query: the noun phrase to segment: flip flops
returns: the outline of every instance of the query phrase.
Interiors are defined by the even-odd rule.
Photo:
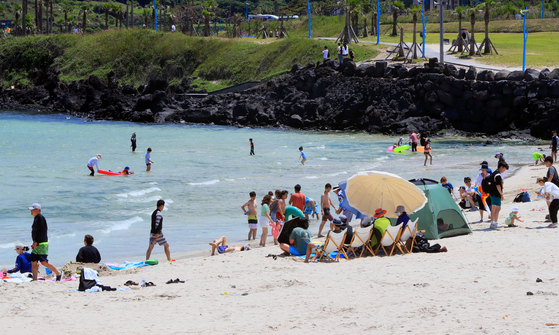
[[[179,283],[185,283],[185,281],[181,280],[178,278],[174,279],[175,280],[171,279],[170,280],[166,282],[166,284]]]
[[[134,281],[129,280],[123,285],[128,286],[136,286],[140,284],[134,282]]]
[[[510,225],[504,226],[507,228],[519,227],[517,226],[519,225],[512,224]]]
[[[145,285],[145,287],[156,286],[153,282],[147,282]]]
[[[277,256],[272,254],[270,254],[264,257],[271,257],[275,260],[277,260]]]

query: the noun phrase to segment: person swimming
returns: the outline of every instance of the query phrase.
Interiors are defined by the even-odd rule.
[[[120,174],[129,175],[134,174],[134,172],[129,170],[131,169],[127,166],[123,169],[125,170],[120,171]]]

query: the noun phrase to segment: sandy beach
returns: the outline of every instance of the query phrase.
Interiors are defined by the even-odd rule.
[[[35,331],[43,333],[97,332],[135,334],[225,333],[229,334],[264,333],[289,333],[300,334],[315,331],[337,334],[363,333],[386,334],[406,333],[429,334],[552,334],[558,331],[545,323],[559,323],[557,304],[559,285],[557,278],[557,237],[559,230],[546,228],[544,218],[548,211],[544,200],[536,200],[535,178],[545,174],[546,167],[526,166],[505,180],[505,199],[500,221],[502,225],[511,207],[518,206],[523,219],[518,228],[489,229],[489,222],[471,224],[473,234],[435,241],[448,248],[448,253],[430,254],[424,253],[342,260],[337,263],[303,263],[303,259],[296,257],[265,258],[269,254],[280,254],[279,248],[272,246],[212,257],[207,256],[190,258],[139,269],[116,271],[100,277],[105,285],[120,287],[128,280],[139,282],[144,278],[158,286],[114,292],[87,293],[67,291],[78,287],[78,281],[62,282],[0,283],[0,291],[5,303],[0,321],[7,333]],[[532,203],[511,204],[513,196],[523,187],[530,191]],[[465,212],[469,222],[479,221],[479,212]],[[170,279],[179,278],[187,283],[164,284]],[[163,261],[162,249],[156,249],[156,257]]]

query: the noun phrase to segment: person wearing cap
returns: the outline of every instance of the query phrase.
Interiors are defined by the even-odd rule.
[[[302,213],[305,209],[306,200],[306,196],[301,192],[301,186],[297,183],[294,187],[294,189],[295,193],[292,193],[289,200],[289,204],[299,209],[300,209]]]
[[[98,162],[100,158],[101,159],[102,159],[102,155],[100,154],[98,154],[94,157],[93,157],[88,161],[87,166],[91,173],[90,172],[90,176],[94,176],[94,171],[93,167],[95,166],[97,169],[98,172],[99,170]]]
[[[398,217],[396,225],[398,225],[402,224],[402,230],[405,229],[405,228],[410,220],[410,218],[407,213],[406,214],[405,207],[402,205],[398,205],[400,206],[397,206],[395,213]]]
[[[507,227],[517,227],[519,226],[515,225],[515,220],[516,220],[520,222],[525,222],[520,218],[522,217],[518,216],[519,208],[517,207],[513,207],[511,208],[511,212],[509,215],[505,220],[505,225],[506,223]]]
[[[379,243],[387,227],[391,225],[390,220],[383,216],[388,212],[382,208],[378,208],[373,216],[375,220],[373,224],[374,228],[374,233],[371,239],[371,246],[374,247]]]
[[[93,246],[94,238],[90,234],[84,236],[84,247],[80,248],[80,249],[76,257],[76,262],[89,263],[96,263],[96,264],[101,262],[101,256],[97,248]]]
[[[31,253],[26,252],[26,248],[21,242],[15,246],[14,250],[16,251],[18,255],[16,259],[15,266],[12,270],[8,270],[4,267],[3,272],[4,274],[8,273],[8,274],[20,272],[23,273],[32,273]]]
[[[59,281],[62,279],[62,272],[57,269],[54,265],[49,262],[48,257],[48,250],[49,246],[48,239],[48,228],[46,220],[41,213],[41,204],[35,203],[30,207],[28,207],[34,219],[32,227],[32,237],[33,243],[31,247],[33,249],[31,254],[33,281],[37,280],[39,267],[39,263],[55,273],[56,275],[56,280]]]
[[[130,169],[127,165],[124,169],[125,170],[120,171],[120,174],[126,175],[130,175],[134,173],[135,172],[130,171]]]
[[[346,231],[346,237],[344,243],[345,244],[350,244],[353,236],[353,227],[349,224],[348,223],[348,219],[345,215],[341,214],[343,215],[339,215],[338,219],[341,221],[340,229]]]
[[[504,195],[503,186],[504,186],[502,174],[509,168],[507,163],[503,161],[498,163],[498,169],[491,176],[493,180],[492,181],[494,185],[490,191],[489,189],[489,197],[491,200],[492,207],[491,212],[491,221],[490,228],[494,229],[503,227],[498,223],[498,219],[501,207],[502,200],[504,200]]]
[[[559,189],[556,185],[551,182],[547,181],[546,177],[540,177],[536,179],[538,184],[543,187],[543,193],[546,200],[551,201],[548,207],[549,211],[550,218],[552,222],[548,227],[553,228],[557,228],[558,222],[557,213],[559,209]]]
[[[353,213],[347,209],[343,209],[342,205],[346,200],[346,198],[343,190],[340,189],[339,185],[335,185],[333,188],[333,192],[337,195],[339,203],[339,207],[336,211],[336,214],[339,214],[343,212],[343,214],[347,219],[348,222],[351,222],[353,217]]]

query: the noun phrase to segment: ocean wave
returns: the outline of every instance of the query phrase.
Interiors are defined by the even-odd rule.
[[[118,199],[118,202],[126,202],[139,203],[154,202],[159,200],[163,198],[159,195],[155,195],[155,196],[148,197],[135,199],[131,198],[123,199]]]
[[[374,159],[380,161],[381,161],[385,160],[389,158],[389,156],[382,156]]]
[[[325,161],[329,159],[325,157],[321,157],[323,158],[321,158],[319,159]]]
[[[7,243],[5,244],[0,244],[0,249],[3,249],[14,248],[15,244],[16,243]]]
[[[318,176],[308,176],[304,178],[311,179],[318,179]]]
[[[347,174],[347,172],[345,171],[340,172],[331,174],[329,174],[329,176],[334,177],[334,176],[343,175]]]
[[[109,227],[100,230],[100,232],[105,233],[109,233],[113,231],[121,230],[125,230],[129,229],[131,225],[135,223],[144,221],[141,217],[137,216],[134,217],[126,220],[120,221],[111,222]]]
[[[195,183],[187,183],[192,186],[193,186],[210,185],[218,183],[221,180],[217,179],[215,179],[210,181]]]
[[[227,178],[223,180],[230,182],[232,182],[236,180],[234,179],[229,179]]]
[[[68,233],[70,234],[65,234],[54,236],[53,237],[57,239],[68,237],[75,237],[76,235],[76,233]]]
[[[133,191],[126,193],[121,193],[116,195],[117,197],[126,198],[130,196],[133,197],[143,196],[143,195],[154,192],[160,191],[162,190],[156,187],[152,187],[147,189],[141,190]]]

